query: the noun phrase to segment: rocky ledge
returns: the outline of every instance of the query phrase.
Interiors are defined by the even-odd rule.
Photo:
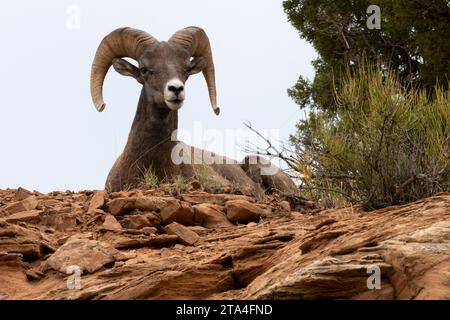
[[[0,191],[0,299],[450,299],[450,194],[444,193],[406,205],[365,212],[356,207],[322,210],[307,201],[285,201],[279,196],[268,196],[260,200],[246,195],[206,193],[195,189],[176,195],[169,189],[135,190],[108,194],[103,191],[55,192],[45,194],[20,189]]]

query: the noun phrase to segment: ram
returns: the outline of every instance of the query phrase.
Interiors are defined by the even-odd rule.
[[[91,95],[96,109],[100,112],[104,110],[103,87],[104,79],[111,65],[120,75],[130,76],[137,80],[142,86],[136,113],[125,148],[111,169],[106,182],[106,187],[113,191],[131,187],[138,187],[142,180],[143,172],[151,169],[158,179],[171,180],[178,176],[189,178],[195,177],[200,167],[206,167],[208,175],[217,180],[218,185],[238,185],[256,193],[270,186],[261,186],[259,177],[255,181],[245,173],[250,171],[247,163],[245,172],[237,161],[213,154],[207,151],[188,146],[175,138],[178,127],[178,111],[183,104],[185,97],[185,83],[189,76],[201,72],[205,78],[213,111],[218,115],[220,110],[216,102],[215,70],[209,40],[204,30],[198,27],[188,27],[178,31],[167,41],[158,41],[148,33],[135,29],[126,27],[114,30],[101,41],[94,58],[91,71]],[[284,181],[284,189],[291,191],[295,189],[295,185],[278,167],[274,173],[279,179]],[[123,59],[125,56],[138,62],[138,67]],[[189,161],[177,161],[188,157]]]

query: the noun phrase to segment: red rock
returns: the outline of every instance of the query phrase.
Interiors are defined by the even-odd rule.
[[[162,197],[153,196],[149,197],[140,197],[136,198],[135,204],[135,208],[140,210],[143,211],[154,211],[161,210],[165,207],[178,203],[178,202],[179,201],[174,198],[170,197]]]
[[[178,222],[184,225],[192,225],[194,218],[194,211],[190,204],[186,202],[176,202],[170,204],[163,208],[160,213],[162,222],[165,223]]]
[[[108,201],[106,205],[106,211],[110,213],[110,214],[114,216],[121,215],[125,213],[134,209],[135,207],[135,199],[131,198],[115,198],[115,199]]]
[[[192,231],[196,233],[201,236],[209,234],[210,231],[206,228],[202,226],[188,226],[187,228]]]
[[[38,206],[49,208],[56,208],[63,207],[64,203],[58,200],[52,199],[43,199],[38,202]]]
[[[283,210],[287,212],[291,212],[291,210],[290,203],[287,201],[281,201],[279,204],[279,205]]]
[[[0,241],[0,251],[11,253],[18,253],[22,254],[24,258],[31,259],[36,259],[40,258],[42,254],[41,250],[41,246],[39,242],[35,241],[27,241],[25,242],[21,239],[15,240],[17,239],[5,239]]]
[[[93,211],[96,209],[100,209],[104,206],[105,202],[105,191],[103,190],[95,190],[89,204],[89,207],[88,211]]]
[[[155,235],[158,230],[156,228],[150,227],[144,227],[146,228],[138,229],[127,229],[123,230],[123,234],[128,233],[126,234],[140,235],[144,235],[144,234],[148,236]]]
[[[33,195],[33,193],[21,187],[19,187],[15,193],[14,196],[14,201],[20,201],[25,199]]]
[[[125,191],[117,191],[119,192],[114,192],[108,193],[108,197],[111,199],[121,198],[125,198],[129,197],[129,192]]]
[[[205,192],[195,192],[193,193],[188,193],[181,196],[183,200],[193,204],[211,203],[212,204],[223,205],[226,201],[233,200],[245,200],[251,202],[255,202],[255,199],[251,197],[243,195],[225,194],[212,194]]]
[[[15,253],[23,254],[24,260],[33,260],[41,258],[43,254],[55,251],[46,235],[42,234],[38,228],[28,226],[22,222],[18,222],[18,225],[6,223],[4,226],[0,226],[0,252]],[[24,228],[20,225],[26,226]],[[1,294],[1,287],[0,292]]]
[[[0,299],[214,299],[219,300],[270,299],[447,299],[450,295],[450,194],[444,193],[412,203],[365,213],[359,206],[338,209],[316,210],[297,209],[304,213],[276,214],[281,209],[278,196],[268,196],[262,201],[252,202],[263,210],[270,209],[274,212],[258,223],[250,223],[245,226],[212,229],[196,226],[185,227],[202,237],[194,246],[175,245],[181,241],[178,235],[154,235],[155,228],[127,229],[117,232],[100,233],[98,228],[108,214],[98,209],[87,214],[88,199],[82,203],[75,202],[72,193],[57,192],[53,195],[35,196],[40,200],[54,200],[65,205],[64,210],[55,209],[60,204],[52,204],[41,213],[41,219],[35,226],[22,222],[8,223],[5,214],[0,221]],[[194,208],[194,223],[208,224],[208,213],[214,212],[213,217],[232,226],[226,218],[223,205],[198,204]],[[82,265],[94,273],[82,276],[80,290],[68,290],[64,266],[66,262]],[[138,210],[135,205],[123,212],[130,215],[140,215],[157,220],[163,207],[146,211]],[[53,248],[72,242],[74,234],[85,243],[74,245],[57,259]],[[0,210],[13,201],[16,190],[0,190]],[[368,286],[374,267],[379,267],[381,289],[372,290]],[[43,274],[48,259],[58,260],[54,266],[65,273],[56,275],[53,271]],[[73,224],[73,228],[47,233],[49,223],[64,225]],[[111,249],[97,243],[118,245],[123,255],[116,256]],[[224,205],[223,198],[202,195],[198,200],[213,199]],[[168,197],[167,203],[182,204],[178,200]],[[144,196],[136,192],[130,194],[136,199]]]
[[[185,245],[194,245],[200,238],[198,234],[184,226],[176,222],[172,222],[172,223],[164,227],[164,231],[165,230],[167,234],[173,235],[177,235],[179,238],[180,243],[184,244]]]
[[[6,222],[12,223],[19,222],[34,223],[38,223],[40,220],[40,214],[43,212],[39,210],[32,210],[28,211],[23,211],[15,213],[5,218]]]
[[[144,212],[143,215],[144,216],[148,219],[151,225],[156,228],[159,228],[161,222],[161,218],[156,214],[152,212]]]
[[[296,211],[292,211],[291,213],[292,217],[296,218],[300,218],[304,215],[301,213]]]
[[[221,228],[232,227],[234,226],[226,217],[224,213],[220,211],[221,207],[213,204],[204,203],[206,204],[199,204],[194,206],[194,219],[195,223],[201,224],[203,227],[211,229],[214,228]]]
[[[162,234],[164,235],[153,235],[146,239],[141,239],[131,238],[121,239],[115,243],[115,249],[126,249],[146,247],[160,248],[164,247],[173,246],[178,240],[178,236],[172,235]]]
[[[83,203],[88,201],[88,196],[86,194],[82,193],[80,193],[72,195],[72,200],[79,203]]]
[[[9,214],[15,213],[18,212],[34,210],[38,204],[38,199],[34,196],[30,196],[23,200],[14,202],[11,203],[2,208],[3,211]]]
[[[259,221],[261,217],[265,212],[263,209],[256,205],[244,200],[231,200],[226,203],[227,214],[227,218],[231,221],[242,223],[246,223],[254,221]]]
[[[115,218],[115,217],[109,214],[105,217],[104,223],[102,224],[102,228],[106,229],[104,230],[114,231],[118,231],[122,230],[122,226],[121,225]]]
[[[145,227],[152,227],[151,223],[149,221],[145,216],[141,215],[126,215],[120,222],[120,223],[124,228],[131,229],[141,229]]]
[[[159,211],[164,209],[168,207],[176,205],[179,201],[174,198],[170,197],[143,196],[138,197],[119,197],[109,201],[106,206],[106,210],[114,216],[118,215],[122,215],[127,213],[135,209],[143,211]]]
[[[22,262],[22,254],[18,253],[8,253],[4,251],[0,251],[0,260],[3,264],[6,261]]]
[[[70,211],[69,209],[67,213],[66,210],[62,211],[54,210],[49,210],[41,213],[41,223],[47,227],[51,227],[59,231],[68,231],[73,229],[77,227],[77,223],[78,213]]]
[[[38,279],[42,279],[46,275],[39,270],[37,270],[32,268],[25,271],[25,273],[27,277],[27,279],[35,280]]]
[[[143,228],[139,230],[144,234],[148,235],[152,235],[156,234],[157,230],[155,227],[143,227]]]
[[[92,273],[98,270],[104,266],[117,260],[122,260],[123,256],[120,252],[106,243],[98,241],[81,238],[72,237],[54,253],[50,257],[46,262],[49,267],[62,273],[66,274],[68,266],[78,266],[82,272]]]

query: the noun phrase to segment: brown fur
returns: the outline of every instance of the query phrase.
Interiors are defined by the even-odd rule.
[[[190,74],[201,71],[201,59],[190,61],[190,55],[185,49],[174,44],[166,42],[160,42],[144,52],[138,60],[139,68],[122,59],[115,59],[113,63],[114,68],[121,74],[134,77],[143,87],[138,104],[136,113],[124,151],[115,162],[107,178],[106,187],[112,191],[117,191],[127,188],[139,186],[145,170],[151,168],[160,180],[170,180],[180,175],[186,178],[191,178],[195,176],[195,165],[187,164],[175,165],[171,159],[172,149],[180,142],[171,140],[172,133],[178,128],[178,112],[168,108],[164,100],[164,86],[170,79],[177,78],[185,83]],[[262,190],[261,185],[248,177],[237,161],[232,160],[232,164],[213,164],[209,165],[217,176],[217,180],[227,181],[229,185],[234,184],[252,189],[255,194],[260,194]],[[143,68],[151,70],[153,74],[145,76],[139,71]],[[194,148],[192,152],[199,150]]]

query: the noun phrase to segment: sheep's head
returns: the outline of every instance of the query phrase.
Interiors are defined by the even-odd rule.
[[[200,27],[188,27],[177,32],[166,42],[160,42],[145,32],[129,28],[120,28],[112,32],[103,39],[98,48],[92,65],[91,78],[91,93],[94,104],[98,111],[102,111],[105,106],[102,93],[104,79],[109,68],[112,64],[116,71],[123,75],[131,76],[144,86],[144,92],[160,105],[165,106],[171,110],[177,110],[182,106],[185,96],[184,84],[189,76],[202,71],[207,83],[211,104],[215,113],[219,114],[220,110],[216,104],[216,95],[214,67],[210,45],[207,35]],[[138,61],[138,67],[121,58],[128,57]]]

